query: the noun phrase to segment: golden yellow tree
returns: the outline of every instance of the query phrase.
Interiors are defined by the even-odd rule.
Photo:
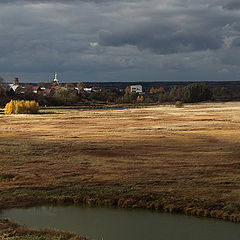
[[[14,102],[12,99],[10,102],[6,104],[4,111],[5,114],[14,114]]]
[[[37,113],[39,110],[39,105],[36,101],[12,100],[10,102],[6,104],[4,111],[5,114],[30,114]]]
[[[138,102],[143,102],[144,100],[144,96],[142,95],[140,96],[138,96],[136,100]]]

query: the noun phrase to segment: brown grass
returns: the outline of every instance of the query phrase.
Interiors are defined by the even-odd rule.
[[[85,238],[79,237],[76,235],[72,233],[68,233],[52,229],[38,230],[32,229],[28,229],[24,227],[19,226],[18,224],[12,223],[5,219],[0,219],[0,236],[2,236],[4,240],[18,240],[22,239],[27,240],[40,240],[38,239],[45,240],[53,239],[66,240],[88,240]]]
[[[123,207],[147,207],[172,212],[183,212],[203,216],[211,216],[240,222],[240,102],[230,103],[210,103],[187,105],[181,109],[170,106],[148,107],[135,109],[82,111],[74,110],[59,110],[54,114],[0,116],[0,177],[1,203],[2,207],[19,206],[39,203],[44,201],[71,202],[88,202],[92,204],[102,204],[117,205]]]

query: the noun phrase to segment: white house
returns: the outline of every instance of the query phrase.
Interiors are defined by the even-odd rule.
[[[131,88],[130,89],[131,93],[142,93],[143,91],[142,85],[133,85],[129,87]]]
[[[16,90],[20,87],[19,78],[17,78],[17,77],[13,79],[13,83],[11,84],[9,84],[9,90],[11,90],[15,92],[16,92]]]
[[[92,88],[90,87],[88,88],[83,88],[84,91],[88,92],[92,92]]]

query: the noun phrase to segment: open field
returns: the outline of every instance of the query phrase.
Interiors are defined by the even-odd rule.
[[[229,103],[208,103],[187,105],[183,108],[176,108],[172,106],[161,106],[119,110],[99,110],[87,111],[59,109],[46,114],[30,115],[0,115],[0,207],[24,206],[49,202],[64,202],[115,205],[122,207],[143,207],[172,212],[183,212],[203,216],[211,216],[240,222],[240,101]]]

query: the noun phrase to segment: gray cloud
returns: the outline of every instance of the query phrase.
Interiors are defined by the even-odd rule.
[[[240,47],[240,37],[235,38],[232,42],[232,46],[235,47]]]
[[[228,2],[224,4],[223,3],[223,8],[225,8],[231,10],[239,10],[240,8],[240,2],[235,0],[233,1]]]
[[[116,0],[66,0],[68,1],[64,0],[1,0],[0,3],[1,4],[9,4],[13,3],[24,4],[22,3],[28,4],[32,4],[47,3],[51,3],[49,4],[56,3],[72,4],[76,3],[74,4],[81,2],[79,3],[83,2],[88,3],[86,2],[93,3],[104,3],[118,1]],[[136,0],[122,0],[125,1],[138,1]]]
[[[232,10],[236,10],[240,9],[240,2],[237,0],[208,0],[210,1],[206,1],[204,2],[209,2],[209,6],[222,7],[223,9]]]
[[[187,0],[183,1],[173,0],[133,0],[129,1],[101,0],[71,0],[67,1],[59,0],[48,1],[18,0],[2,0],[0,11],[0,74],[7,78],[16,75],[30,81],[48,80],[52,72],[59,71],[65,80],[80,81],[111,81],[161,80],[165,79],[170,80],[234,79],[239,73],[239,62],[237,56],[240,52],[240,15],[238,11],[232,11],[234,1],[208,0]]]
[[[222,44],[222,40],[221,36],[209,35],[203,35],[197,32],[190,32],[178,30],[171,32],[162,31],[161,26],[152,28],[138,29],[121,32],[101,32],[99,40],[100,44],[104,46],[119,46],[127,44],[136,46],[140,50],[148,49],[155,53],[160,54],[169,54],[185,52],[201,51],[210,49],[213,50],[221,48]]]
[[[188,8],[183,4],[182,6],[171,4],[169,6],[159,5],[159,9],[152,8],[150,11],[135,13],[133,17],[125,27],[119,24],[120,20],[115,23],[112,28],[102,31],[99,35],[99,43],[103,46],[118,46],[131,45],[135,46],[140,50],[147,49],[157,54],[172,54],[186,52],[213,50],[221,49],[224,45],[224,40],[227,35],[226,30],[227,25],[236,23],[240,17],[214,7],[209,7],[209,5],[193,4],[193,1],[186,1],[182,3],[189,4]]]

